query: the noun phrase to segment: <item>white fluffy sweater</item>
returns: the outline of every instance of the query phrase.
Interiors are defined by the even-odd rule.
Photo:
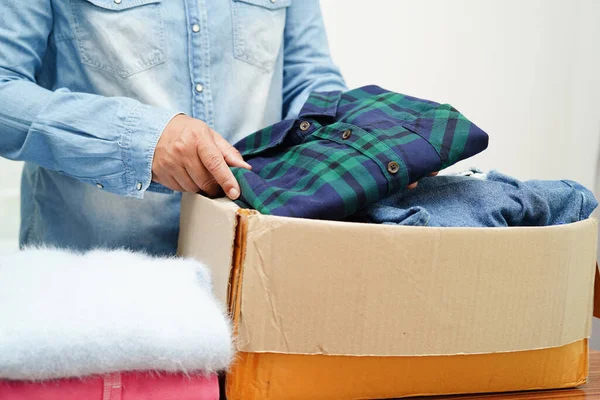
[[[120,371],[147,370],[178,372],[212,372],[228,368],[232,356],[230,325],[221,306],[212,296],[210,276],[206,268],[195,261],[171,258],[158,259],[124,251],[94,251],[84,254],[48,249],[30,249],[6,256],[0,256],[0,378],[19,380],[38,380],[79,376]]]

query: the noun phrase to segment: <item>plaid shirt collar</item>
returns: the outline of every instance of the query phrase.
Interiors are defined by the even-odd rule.
[[[281,144],[294,125],[300,119],[305,119],[309,117],[326,117],[335,118],[342,92],[338,91],[332,92],[314,92],[310,94],[308,99],[301,109],[297,119],[284,120],[269,127],[262,129],[240,141],[235,146],[244,156],[248,157],[262,152],[268,149],[273,148]]]

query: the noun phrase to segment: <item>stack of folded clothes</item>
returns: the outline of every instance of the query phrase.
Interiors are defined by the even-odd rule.
[[[44,400],[97,399],[160,400],[219,399],[219,389],[216,373],[228,367],[233,354],[230,325],[223,308],[212,296],[210,275],[203,265],[193,261],[173,258],[159,259],[123,251],[94,251],[83,254],[47,249],[30,249],[0,258],[0,400],[40,399]]]

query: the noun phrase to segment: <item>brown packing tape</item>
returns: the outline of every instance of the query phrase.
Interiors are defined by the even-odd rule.
[[[464,393],[500,392],[523,390],[567,388],[584,384],[588,375],[588,340],[584,339],[562,347],[509,353],[497,353],[473,355],[395,357],[362,357],[315,355],[298,355],[263,353],[239,353],[228,377],[226,385],[227,399],[232,400],[287,400],[372,399],[395,398],[422,395],[442,395]]]
[[[596,265],[595,279],[594,286],[594,302],[593,313],[594,317],[599,318],[600,318],[600,272],[599,267],[597,262]]]

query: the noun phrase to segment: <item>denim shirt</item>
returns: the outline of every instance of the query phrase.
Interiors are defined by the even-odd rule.
[[[20,245],[40,243],[83,250],[95,247],[125,247],[155,254],[175,253],[178,233],[180,195],[151,182],[151,167],[154,148],[164,128],[174,115],[181,112],[202,120],[232,143],[261,128],[296,115],[311,91],[345,90],[343,79],[330,58],[318,0],[3,0],[0,5],[0,156],[26,162],[22,178],[21,225]]]

